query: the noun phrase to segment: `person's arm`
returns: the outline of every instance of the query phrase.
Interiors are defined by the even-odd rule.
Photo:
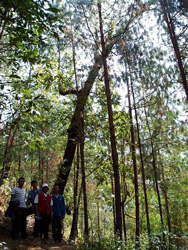
[[[63,220],[64,219],[66,212],[66,207],[63,195],[62,197],[62,209],[63,207],[62,216]]]
[[[36,209],[36,214],[39,216],[40,215],[38,209],[38,205],[39,199],[38,194],[37,194],[34,200],[34,202]]]
[[[31,203],[31,192],[29,191],[27,198],[26,204],[28,208]]]
[[[15,198],[16,196],[16,192],[15,188],[13,188],[11,194],[11,200]]]
[[[53,217],[53,197],[51,196],[50,208],[50,212],[52,219]]]

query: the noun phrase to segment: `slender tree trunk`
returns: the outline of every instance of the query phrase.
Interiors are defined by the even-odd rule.
[[[162,190],[165,202],[165,207],[167,219],[167,222],[169,234],[169,246],[171,249],[172,240],[171,236],[172,232],[171,220],[169,206],[168,197],[167,190],[165,182],[166,182],[165,179],[164,170],[163,172],[163,167],[161,164],[162,183],[162,188],[161,188]],[[160,153],[159,151],[158,154]]]
[[[162,190],[163,192],[165,203],[166,212],[167,218],[167,222],[169,233],[172,233],[171,221],[169,207],[168,197],[167,190],[165,187],[166,186],[164,186]],[[162,166],[161,169],[163,184],[165,185],[165,178],[163,168]]]
[[[111,182],[112,196],[113,211],[113,217],[114,231],[114,236],[115,238],[116,230],[116,215],[115,204],[114,187],[113,177],[111,174]]]
[[[188,84],[186,78],[186,73],[183,66],[182,58],[180,52],[178,41],[175,33],[175,29],[173,21],[171,16],[169,12],[169,8],[166,0],[159,0],[164,17],[165,23],[166,21],[167,26],[171,41],[177,61],[177,62],[179,69],[182,80],[183,85],[186,95],[188,101]]]
[[[85,167],[84,150],[84,118],[82,118],[81,123],[81,141],[80,146],[81,162],[82,179],[83,190],[83,194],[84,208],[84,215],[85,231],[85,236],[87,240],[89,236],[88,217],[88,213],[87,200],[86,183],[85,172]]]
[[[39,172],[39,179],[41,181],[39,181],[41,185],[44,181],[44,175],[43,177],[44,169],[44,159],[43,152],[40,148],[39,150],[39,170],[38,168]]]
[[[135,141],[135,137],[133,124],[132,111],[130,95],[130,91],[129,87],[128,78],[127,80],[128,100],[129,106],[130,126],[131,142],[131,148],[133,164],[134,172],[134,177],[135,195],[135,201],[136,213],[135,211],[136,217],[136,231],[135,235],[136,249],[139,249],[140,247],[140,231],[139,226],[140,228],[139,210],[139,196],[138,179],[138,173],[136,159],[136,154]]]
[[[123,139],[121,147],[121,160],[123,167],[124,165],[121,181],[122,179],[122,187],[124,195],[124,198],[122,198],[122,220],[123,226],[124,238],[125,244],[127,241],[127,236],[126,227],[125,216],[125,212],[124,205],[126,201],[128,193],[127,186],[125,178],[125,150],[124,146],[125,140]]]
[[[46,161],[46,181],[49,182],[49,162],[48,157],[49,159],[49,154],[47,150],[45,150],[46,159],[45,163]]]
[[[150,248],[151,250],[151,232],[150,227],[149,212],[148,203],[147,192],[145,180],[145,173],[143,157],[142,150],[140,135],[140,131],[138,119],[136,104],[135,100],[135,96],[133,87],[132,80],[131,81],[131,88],[133,99],[133,104],[135,112],[135,115],[137,130],[138,144],[140,156],[141,166],[142,178],[144,194],[145,202],[145,207],[146,215],[147,227],[148,237]]]
[[[153,138],[151,132],[149,123],[147,113],[145,108],[144,108],[146,120],[146,122],[149,134],[151,147],[152,153],[152,164],[154,175],[156,190],[158,199],[159,211],[161,224],[161,228],[163,236],[163,240],[165,243],[164,227],[163,214],[161,200],[159,188],[158,181],[158,176],[156,162],[154,147]]]
[[[100,223],[100,212],[99,199],[97,201],[97,222],[98,236],[98,241],[100,241],[101,236]]]
[[[22,164],[21,159],[21,150],[19,151],[18,162],[18,170],[20,176],[21,174],[21,162]]]
[[[118,156],[117,152],[116,143],[116,141],[114,128],[113,115],[111,99],[110,86],[108,73],[107,60],[107,52],[105,43],[104,39],[103,28],[102,16],[101,11],[101,5],[99,1],[98,4],[99,21],[100,29],[101,40],[102,52],[102,58],[104,70],[105,89],[106,93],[108,110],[109,121],[110,133],[111,143],[112,155],[113,167],[115,186],[115,195],[116,215],[116,228],[115,226],[116,233],[116,237],[118,237],[122,240],[122,226],[121,205],[120,184],[119,169]]]
[[[75,239],[77,235],[78,227],[77,229],[78,223],[78,185],[79,169],[79,143],[77,146],[77,160],[74,173],[74,195],[73,199],[74,203],[74,209],[72,223],[71,231],[70,236],[69,238],[74,241],[75,241]]]

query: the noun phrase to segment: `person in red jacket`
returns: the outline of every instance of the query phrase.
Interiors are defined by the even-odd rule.
[[[53,201],[48,193],[49,188],[47,183],[44,183],[42,186],[42,192],[37,194],[35,198],[34,202],[36,206],[36,219],[40,220],[39,221],[39,226],[40,236],[48,245],[49,241],[48,234],[49,230],[49,226],[51,218],[52,212]],[[43,236],[44,234],[44,238],[42,238]]]

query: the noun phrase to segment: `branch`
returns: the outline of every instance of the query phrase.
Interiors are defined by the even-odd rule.
[[[69,94],[73,94],[76,95],[80,92],[74,89],[72,89],[64,91],[63,90],[59,88],[59,93],[64,96]]]

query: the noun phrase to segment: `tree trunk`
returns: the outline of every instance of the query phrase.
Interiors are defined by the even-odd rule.
[[[116,217],[115,204],[114,187],[113,177],[111,174],[111,182],[112,196],[113,211],[113,217],[114,231],[114,236],[115,238],[116,230]]]
[[[97,222],[98,236],[98,241],[100,241],[101,236],[100,223],[100,210],[99,203],[99,199],[97,199]]]
[[[181,56],[179,47],[177,38],[175,32],[174,24],[171,16],[169,12],[169,9],[166,0],[159,0],[164,17],[164,19],[167,25],[168,30],[173,47],[179,69],[182,80],[183,85],[186,95],[188,101],[188,84],[186,78],[186,73],[183,66],[182,58]]]
[[[130,95],[130,91],[129,87],[128,78],[127,81],[128,99],[129,107],[130,125],[131,143],[131,148],[133,164],[134,172],[134,177],[135,195],[135,201],[136,213],[135,211],[136,219],[136,227],[135,238],[136,246],[135,244],[136,249],[139,249],[140,247],[140,241],[139,236],[140,238],[140,233],[139,226],[140,228],[139,211],[139,197],[138,180],[138,173],[136,159],[136,154],[135,141],[135,137],[133,124],[132,111]]]
[[[145,207],[146,215],[147,227],[148,237],[150,248],[151,250],[151,232],[150,227],[149,212],[148,203],[147,192],[145,180],[145,173],[143,157],[141,143],[140,135],[140,131],[138,119],[136,104],[135,100],[135,96],[133,87],[132,80],[131,81],[131,88],[133,99],[133,104],[135,112],[135,115],[137,130],[138,144],[140,156],[141,166],[142,178],[144,194],[145,202]]]
[[[87,200],[86,183],[85,172],[85,167],[84,150],[84,118],[82,118],[81,123],[81,141],[80,146],[81,162],[82,179],[83,190],[83,194],[84,208],[84,215],[85,231],[85,236],[87,240],[89,236],[88,217],[88,213]]]
[[[74,241],[75,241],[75,239],[77,235],[78,227],[77,229],[78,223],[78,201],[77,203],[78,197],[78,185],[79,169],[79,143],[77,146],[77,160],[74,173],[74,195],[73,199],[74,203],[74,209],[72,223],[71,231],[69,239],[70,239]]]
[[[150,127],[147,114],[145,107],[144,108],[145,114],[147,127],[148,129],[150,139],[150,143],[152,152],[152,164],[154,175],[156,190],[158,199],[159,211],[161,224],[161,228],[163,236],[163,240],[165,243],[164,227],[163,214],[161,200],[159,188],[158,181],[158,176],[156,162],[154,147],[152,134],[151,133]]]
[[[7,178],[8,178],[8,176],[10,168],[8,164],[8,163],[10,159],[11,147],[12,149],[14,139],[18,128],[18,124],[17,123],[14,129],[13,133],[11,133],[11,129],[8,136],[6,145],[4,153],[3,164],[2,171],[1,169],[0,183],[0,187],[3,183],[3,180]]]
[[[120,239],[122,239],[122,226],[121,205],[120,184],[119,169],[118,156],[117,152],[116,143],[115,132],[114,128],[113,115],[111,99],[110,86],[108,73],[107,60],[107,52],[105,43],[104,39],[103,28],[102,18],[101,9],[101,5],[99,1],[98,4],[99,21],[100,29],[101,40],[102,52],[102,58],[104,70],[105,89],[107,100],[108,111],[109,121],[110,133],[111,145],[112,155],[113,167],[115,186],[115,196],[116,216],[116,228],[115,226],[116,236]]]
[[[81,113],[84,109],[89,95],[92,87],[95,80],[98,75],[98,73],[101,68],[103,64],[102,60],[101,55],[95,52],[94,57],[94,65],[92,66],[87,79],[85,82],[84,86],[81,90],[77,91],[77,102],[75,110],[73,115],[71,121],[68,131],[68,138],[62,163],[59,169],[58,177],[57,178],[56,183],[59,185],[60,189],[60,193],[63,193],[67,182],[71,167],[74,157],[76,146],[78,142],[79,128],[79,121]],[[133,15],[131,18],[124,27],[119,29],[111,40],[108,44],[106,51],[106,57],[108,56],[112,49],[115,43],[118,42],[121,36],[126,33],[126,32],[134,19]],[[60,92],[59,90],[60,94],[65,95],[65,93]]]
[[[56,181],[60,188],[60,192],[63,193],[67,182],[70,171],[78,141],[79,133],[79,122],[80,118],[85,106],[91,89],[100,69],[102,65],[102,61],[99,55],[95,58],[95,62],[93,66],[85,83],[85,84],[84,88],[79,91],[77,97],[77,103],[75,111],[72,117],[71,123],[69,128],[67,132],[68,132],[68,138],[64,155],[63,160],[63,161],[60,167],[58,176],[57,181]]]
[[[127,236],[126,227],[125,216],[125,212],[124,205],[126,201],[128,193],[127,186],[125,178],[125,153],[124,155],[125,150],[124,146],[125,140],[123,139],[121,146],[121,162],[123,165],[124,166],[121,180],[122,184],[122,189],[124,194],[124,198],[122,198],[122,220],[123,226],[124,238],[125,244],[127,241]]]

